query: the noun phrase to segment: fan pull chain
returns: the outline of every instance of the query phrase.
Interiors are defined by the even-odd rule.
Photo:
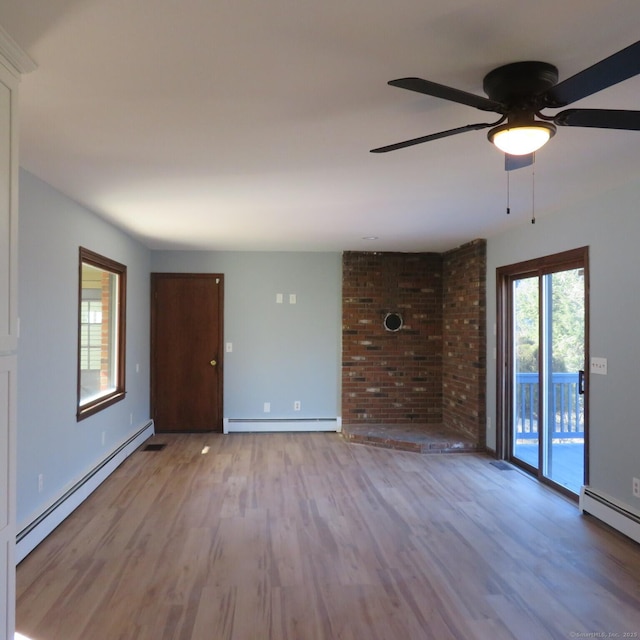
[[[507,182],[507,195],[506,210],[506,214],[509,215],[510,213],[510,172],[506,170]]]
[[[532,216],[531,223],[534,224],[536,223],[535,212],[535,163],[536,157],[534,152],[533,156],[532,169]]]

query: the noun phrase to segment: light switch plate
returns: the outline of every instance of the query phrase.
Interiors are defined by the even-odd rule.
[[[607,375],[607,371],[608,367],[606,358],[598,357],[592,357],[590,361],[590,373],[593,374],[603,375]]]

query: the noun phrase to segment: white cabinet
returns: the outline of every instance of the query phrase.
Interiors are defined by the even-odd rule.
[[[16,468],[16,377],[18,354],[17,265],[18,231],[18,132],[17,128],[18,84],[21,73],[33,70],[35,66],[0,27],[0,640],[10,640],[14,639],[15,615],[15,563],[14,556],[16,529]]]

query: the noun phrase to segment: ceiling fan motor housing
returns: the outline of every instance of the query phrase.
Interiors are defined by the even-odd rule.
[[[558,70],[555,66],[548,63],[536,61],[525,61],[508,64],[495,69],[488,73],[483,80],[483,89],[490,99],[503,104],[507,113],[513,110],[538,111],[543,105],[542,100],[537,98],[558,83]]]

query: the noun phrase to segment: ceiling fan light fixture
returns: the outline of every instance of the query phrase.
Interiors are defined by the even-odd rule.
[[[535,121],[520,125],[512,123],[508,123],[491,129],[488,133],[488,139],[500,150],[510,155],[524,155],[532,153],[541,148],[556,132],[556,127],[550,123]]]

